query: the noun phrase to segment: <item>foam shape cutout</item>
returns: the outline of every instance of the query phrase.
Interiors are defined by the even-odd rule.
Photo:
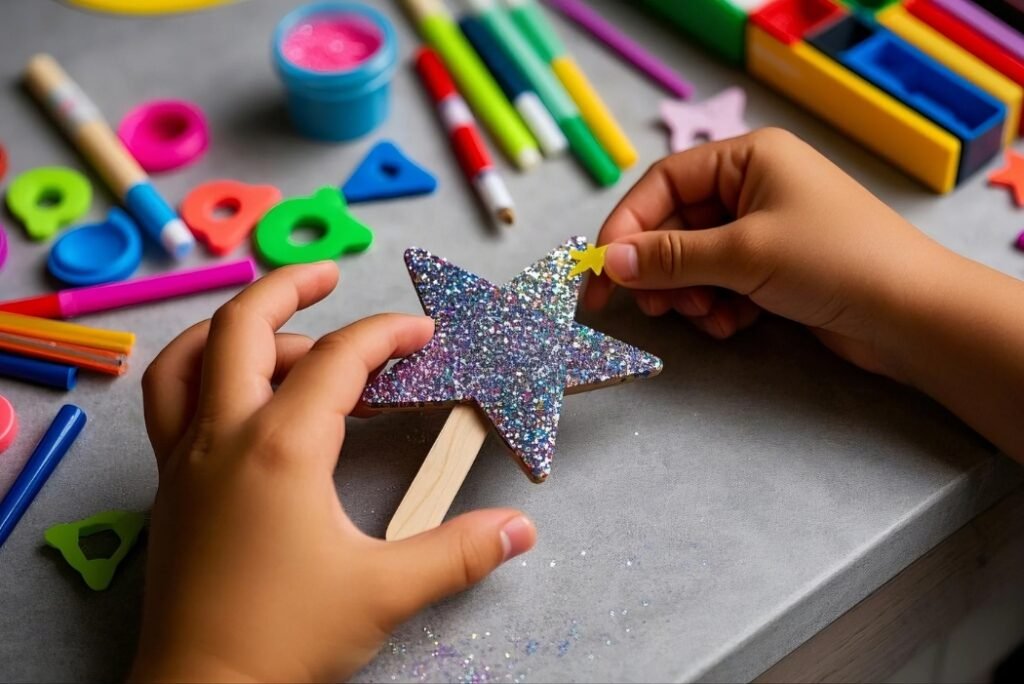
[[[570,278],[587,272],[592,271],[599,277],[603,272],[608,244],[600,247],[588,244],[584,250],[570,250],[570,256],[576,263],[569,274]]]
[[[381,141],[372,148],[341,188],[347,203],[355,203],[427,194],[434,192],[437,186],[437,182],[434,176],[407,156],[391,141]]]
[[[260,220],[254,234],[255,247],[266,262],[274,267],[292,264],[334,259],[344,254],[365,251],[372,244],[373,234],[369,228],[352,216],[342,195],[337,189],[328,186],[320,189],[310,197],[289,198],[274,207]],[[293,234],[299,229],[309,229],[320,233],[308,242],[302,243],[296,241]]]
[[[111,209],[105,221],[81,226],[64,233],[53,245],[47,263],[49,272],[59,280],[71,286],[88,286],[122,280],[133,274],[140,264],[142,256],[142,241],[138,225],[122,210],[116,207]]]
[[[743,118],[746,99],[746,94],[741,87],[731,87],[701,102],[691,103],[680,100],[666,100],[661,105],[661,117],[670,131],[670,148],[672,152],[681,152],[701,142],[721,140],[741,135],[750,131]]]
[[[6,261],[8,253],[8,239],[3,224],[0,224],[0,269],[2,269]]]
[[[182,218],[196,237],[213,254],[220,256],[227,254],[248,238],[255,226],[268,210],[281,201],[283,195],[276,187],[269,185],[251,185],[237,181],[222,179],[208,182],[194,188],[183,201],[180,208]]]
[[[6,197],[8,207],[12,214],[22,222],[29,237],[34,240],[47,240],[61,229],[83,216],[92,204],[92,186],[83,174],[65,167],[40,167],[22,173],[14,179],[8,189]]]
[[[146,523],[146,514],[135,512],[114,510],[100,513],[80,521],[55,525],[45,530],[44,539],[48,545],[60,551],[66,562],[80,574],[88,587],[96,592],[108,588],[119,565],[134,546]],[[105,531],[111,531],[119,538],[120,544],[110,557],[89,559],[82,550],[80,541],[84,538]]]
[[[147,172],[163,172],[183,167],[199,159],[208,150],[210,134],[206,118],[199,105],[183,100],[154,100],[137,106],[124,116],[117,130],[118,136],[132,155]]]
[[[988,180],[990,184],[1009,188],[1017,206],[1024,207],[1024,156],[1008,148],[1005,153],[1006,165],[989,175]]]
[[[10,402],[0,394],[0,454],[7,450],[14,441],[18,433],[19,425],[16,412]]]

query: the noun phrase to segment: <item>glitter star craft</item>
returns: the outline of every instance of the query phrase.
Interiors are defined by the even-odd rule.
[[[421,249],[409,249],[404,258],[425,312],[435,320],[435,335],[424,348],[391,366],[367,387],[363,399],[373,408],[447,407],[472,401],[481,409],[532,480],[542,482],[550,473],[563,394],[658,374],[663,366],[657,357],[575,322],[574,315],[582,277],[568,275],[577,264],[570,252],[586,250],[586,239],[574,237],[504,285],[495,285]]]

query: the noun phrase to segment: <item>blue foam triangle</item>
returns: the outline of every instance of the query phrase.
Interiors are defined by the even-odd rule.
[[[362,161],[342,187],[342,193],[349,204],[432,193],[438,185],[434,176],[406,156],[394,143],[385,140],[376,144]]]

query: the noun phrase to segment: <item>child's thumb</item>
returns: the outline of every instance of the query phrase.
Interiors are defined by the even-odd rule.
[[[411,604],[404,607],[410,616],[427,605],[464,590],[482,580],[504,562],[531,549],[535,543],[536,531],[531,521],[521,513],[512,509],[488,509],[462,515],[435,529],[394,544],[405,558],[404,562],[415,578],[404,588]]]
[[[745,279],[739,270],[743,263],[730,244],[734,227],[728,227],[698,230],[675,230],[653,231],[631,235],[609,244],[605,257],[605,273],[617,284],[632,289],[657,290],[703,285],[714,285],[740,290],[738,284]]]

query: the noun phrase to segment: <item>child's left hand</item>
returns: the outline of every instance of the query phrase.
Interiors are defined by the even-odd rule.
[[[334,288],[339,273],[332,263],[308,266],[282,268],[260,280],[218,310],[213,319],[190,328],[167,347],[152,364],[143,380],[146,423],[159,468],[159,488],[152,513],[143,625],[132,679],[190,681],[290,681],[347,678],[370,660],[396,625],[431,603],[476,583],[506,560],[531,548],[536,535],[532,525],[518,510],[494,509],[465,514],[430,532],[393,544],[364,536],[345,515],[332,478],[345,434],[345,418],[357,405],[368,376],[393,357],[410,354],[431,339],[433,322],[420,316],[383,315],[365,319],[313,342],[305,336],[275,332],[299,309],[315,304]]]

